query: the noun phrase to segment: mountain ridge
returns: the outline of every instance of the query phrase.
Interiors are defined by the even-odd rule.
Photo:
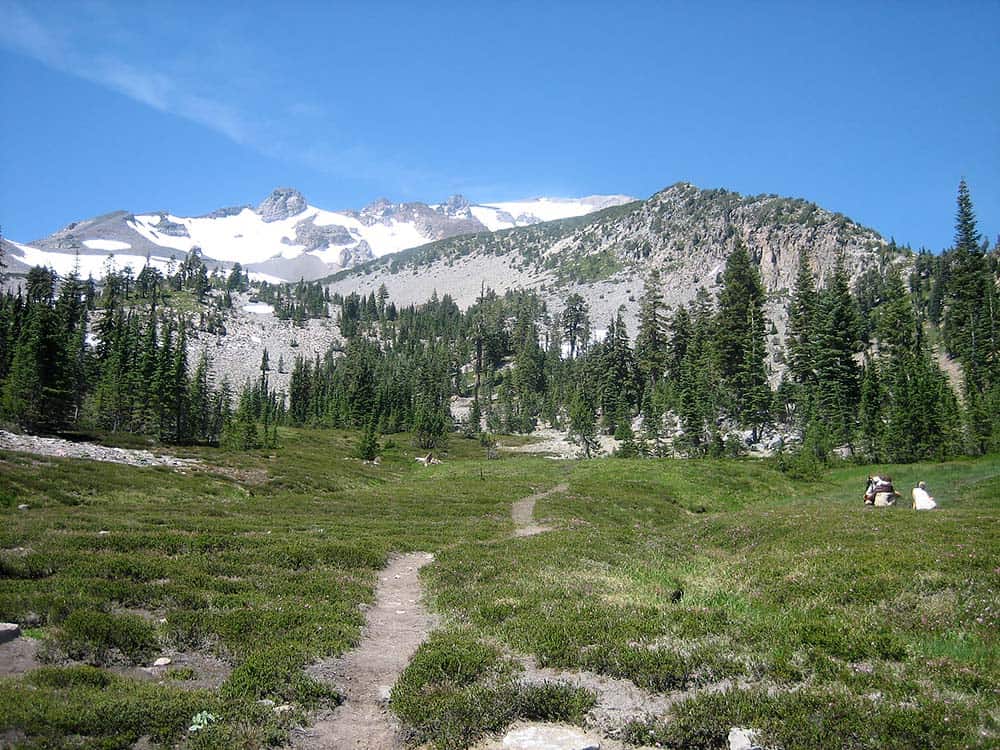
[[[20,273],[37,264],[52,265],[58,272],[67,273],[80,254],[82,275],[102,276],[102,268],[95,256],[114,254],[119,265],[143,266],[147,261],[164,268],[197,247],[210,267],[229,267],[237,261],[260,279],[274,282],[313,279],[382,255],[451,236],[541,222],[554,216],[579,215],[607,205],[633,200],[623,195],[587,196],[578,199],[538,198],[507,202],[473,203],[456,194],[442,203],[394,202],[380,197],[362,208],[331,211],[311,205],[297,189],[285,187],[275,189],[255,207],[250,205],[223,207],[198,216],[185,217],[163,210],[141,213],[118,210],[71,223],[47,236],[27,243],[5,242],[5,248],[13,273]]]
[[[643,282],[654,269],[660,272],[666,301],[673,305],[688,303],[700,290],[714,291],[726,259],[738,240],[747,246],[769,294],[782,297],[792,285],[800,251],[808,251],[816,275],[822,282],[841,254],[853,277],[879,261],[891,245],[877,232],[807,200],[767,194],[748,196],[722,189],[704,189],[680,181],[643,200],[615,206],[578,217],[501,231],[449,238],[363,263],[323,279],[333,292],[347,293],[354,286],[365,293],[385,283],[393,299],[418,302],[433,291],[414,279],[426,275],[440,292],[447,290],[461,306],[472,303],[483,282],[499,291],[521,287],[545,288],[549,302],[555,306],[570,293],[580,293],[600,316],[610,316],[622,304],[633,319]]]

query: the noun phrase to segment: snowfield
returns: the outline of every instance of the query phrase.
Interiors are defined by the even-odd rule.
[[[224,262],[239,262],[244,265],[262,262],[274,257],[296,258],[303,253],[305,247],[294,244],[295,225],[308,216],[308,211],[277,222],[265,222],[251,209],[247,208],[234,216],[211,218],[189,218],[167,215],[167,220],[185,226],[190,237],[179,237],[163,234],[155,229],[160,220],[160,215],[137,215],[131,226],[151,242],[186,253],[196,246],[200,247],[203,255]]]
[[[84,279],[88,277],[99,278],[103,277],[108,259],[111,258],[115,269],[122,269],[129,265],[137,274],[146,264],[146,257],[137,255],[109,253],[107,255],[93,254],[79,255],[62,252],[42,250],[31,246],[13,242],[13,244],[20,254],[12,253],[12,257],[17,259],[30,266],[44,266],[50,268],[61,276],[67,276],[77,267],[80,278]],[[169,263],[167,259],[153,257],[149,260],[152,266],[164,271]]]
[[[328,272],[340,271],[345,257],[355,260],[368,258],[368,250],[354,251],[364,241],[375,258],[425,244],[439,237],[422,233],[419,222],[403,220],[389,212],[378,221],[363,213],[325,210],[303,202],[305,209],[283,219],[267,222],[254,208],[244,208],[234,215],[183,217],[168,213],[122,214],[121,228],[133,230],[147,242],[163,250],[153,250],[152,265],[164,269],[171,255],[179,260],[197,246],[205,258],[226,264],[241,263],[244,267],[267,263],[264,273],[250,271],[253,279],[279,283],[301,279],[303,267],[315,278],[324,269],[310,257],[299,259],[307,253],[322,262]],[[491,232],[543,221],[579,216],[598,209],[632,200],[626,196],[590,196],[582,198],[537,198],[516,201],[469,205],[469,214]],[[145,264],[146,242],[103,238],[95,231],[82,242],[89,251],[116,253],[132,250],[132,254],[115,255],[116,267],[131,266],[138,272]],[[25,263],[48,265],[61,275],[69,273],[77,262],[72,251],[39,249],[26,245],[16,245]],[[88,253],[79,259],[81,276],[103,277],[106,255]],[[298,239],[296,227],[312,246],[329,234],[337,240],[309,251]],[[315,232],[335,225],[347,232]],[[460,231],[469,231],[466,223]],[[130,237],[128,232],[116,236]]]
[[[110,240],[99,240],[84,240],[83,243],[88,249],[111,251],[118,251],[131,249],[131,244],[122,241]]]

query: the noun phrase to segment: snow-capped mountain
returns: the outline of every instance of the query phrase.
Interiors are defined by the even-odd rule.
[[[17,274],[35,265],[46,265],[64,275],[78,265],[81,276],[102,277],[109,262],[137,270],[147,263],[164,269],[197,247],[209,265],[230,266],[238,261],[256,278],[271,281],[289,281],[318,278],[391,253],[454,236],[505,229],[576,216],[636,200],[625,195],[605,195],[576,198],[537,198],[518,201],[475,204],[456,194],[442,204],[394,203],[382,198],[359,210],[330,211],[309,204],[299,191],[280,187],[256,207],[244,206],[220,209],[199,217],[185,217],[162,211],[135,214],[120,211],[73,223],[46,238],[29,243],[5,242],[5,253],[9,270]]]

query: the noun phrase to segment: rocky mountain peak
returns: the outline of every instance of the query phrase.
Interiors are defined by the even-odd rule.
[[[448,198],[444,205],[445,212],[451,214],[464,213],[470,208],[471,204],[462,194],[454,194]]]
[[[380,218],[392,212],[394,205],[387,197],[380,197],[370,203],[361,209],[360,213],[363,215]]]
[[[303,212],[307,207],[307,203],[303,195],[293,188],[277,188],[257,207],[256,211],[266,223],[285,219]]]

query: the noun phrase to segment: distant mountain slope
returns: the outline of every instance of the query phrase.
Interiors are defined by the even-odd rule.
[[[746,196],[724,190],[705,190],[680,182],[645,200],[619,205],[579,217],[507,230],[450,238],[373,260],[329,278],[331,292],[370,292],[385,284],[392,298],[405,303],[425,301],[433,291],[450,294],[461,305],[472,303],[483,284],[501,292],[513,288],[539,289],[556,311],[571,292],[579,293],[588,301],[596,324],[602,324],[623,305],[633,326],[644,281],[654,269],[660,270],[665,302],[674,305],[690,302],[701,287],[714,293],[727,258],[737,242],[745,243],[760,269],[777,326],[783,331],[783,305],[793,284],[800,249],[808,249],[815,272],[823,279],[841,252],[853,276],[879,261],[889,245],[876,232],[807,201],[770,195]]]
[[[443,204],[394,203],[382,198],[360,210],[330,211],[310,205],[301,193],[291,188],[277,188],[260,205],[223,208],[199,217],[182,217],[163,210],[139,214],[118,211],[68,225],[54,234],[32,242],[4,245],[11,271],[17,273],[38,264],[49,265],[65,275],[78,263],[82,275],[102,276],[107,257],[113,253],[118,268],[129,265],[138,270],[148,260],[162,269],[197,246],[209,265],[231,265],[237,261],[260,278],[272,281],[314,279],[368,260],[433,241],[459,235],[529,225],[553,219],[575,216],[633,200],[627,196],[592,196],[576,199],[540,198],[505,203],[473,204],[461,196],[453,196]]]

